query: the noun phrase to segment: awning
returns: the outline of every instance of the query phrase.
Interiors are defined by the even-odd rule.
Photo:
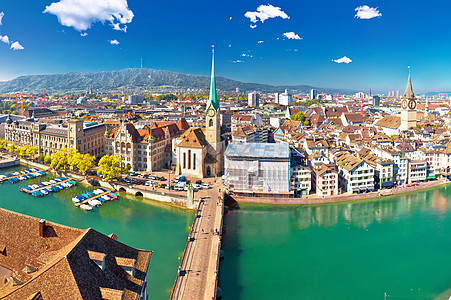
[[[436,179],[435,175],[430,175],[425,179]]]

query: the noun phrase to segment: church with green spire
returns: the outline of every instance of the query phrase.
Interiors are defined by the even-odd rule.
[[[199,178],[221,176],[223,172],[223,160],[225,148],[225,143],[221,137],[220,103],[216,91],[215,67],[214,62],[214,49],[213,47],[210,89],[210,95],[206,106],[205,117],[205,128],[189,128],[176,142],[177,146],[176,151],[177,160],[176,173],[182,175],[194,176]]]

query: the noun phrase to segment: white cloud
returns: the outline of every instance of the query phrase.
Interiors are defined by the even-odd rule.
[[[260,44],[265,42],[261,40],[256,43]]]
[[[249,18],[252,23],[256,23],[259,21],[263,22],[268,19],[273,18],[280,17],[283,19],[288,19],[290,18],[286,13],[282,11],[280,7],[275,7],[269,4],[267,5],[260,5],[255,12],[249,11],[248,11],[243,15],[248,18]]]
[[[230,45],[229,43],[228,47],[232,47],[231,43]]]
[[[342,56],[344,57],[334,60],[331,61],[338,63],[343,63],[348,64],[352,62],[352,60],[346,56]]]
[[[0,25],[2,25],[2,20],[4,16],[4,12],[0,12]]]
[[[22,50],[25,48],[17,41],[13,43],[12,42],[10,49],[15,50]]]
[[[257,27],[257,25],[251,24],[250,27],[251,28],[253,29]]]
[[[127,30],[127,25],[125,25],[121,28],[119,23],[112,23],[113,30],[121,31],[126,32]]]
[[[81,33],[80,36],[84,37],[88,35],[88,33],[84,32],[85,33]]]
[[[289,39],[300,40],[302,40],[302,38],[297,34],[293,32],[287,32],[283,33],[283,35],[284,36]]]
[[[0,36],[0,41],[6,44],[9,44],[10,43],[9,38],[6,34],[5,36]]]
[[[229,17],[229,20],[232,20],[232,17]]]
[[[371,19],[377,17],[381,17],[382,15],[379,11],[377,7],[375,8],[364,5],[365,6],[360,6],[355,9],[356,13],[355,18],[364,19]]]
[[[120,44],[119,41],[118,42],[115,38],[114,40],[109,40],[109,43],[112,45],[119,45]]]
[[[63,26],[72,27],[79,31],[83,31],[89,29],[94,22],[103,22],[109,21],[115,30],[121,30],[125,32],[126,28],[125,24],[131,23],[134,16],[133,12],[128,7],[127,0],[98,0],[94,1],[90,0],[60,0],[59,2],[55,2],[46,7],[43,13],[48,13],[56,15],[59,21]],[[120,25],[124,25],[121,29]]]
[[[234,60],[236,61],[232,61],[232,63],[243,63],[243,61],[239,60]]]
[[[241,53],[241,57],[251,57],[252,59],[253,55],[243,53],[242,55]]]

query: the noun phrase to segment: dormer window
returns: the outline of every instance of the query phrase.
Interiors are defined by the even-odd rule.
[[[135,277],[135,266],[136,260],[131,258],[129,258],[115,257],[117,265],[119,266],[131,276]]]
[[[103,271],[104,271],[105,267],[105,258],[106,254],[98,252],[88,250],[88,254],[90,259]]]

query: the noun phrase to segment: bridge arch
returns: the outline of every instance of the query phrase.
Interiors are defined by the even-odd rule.
[[[142,192],[139,191],[135,193],[135,196],[142,197],[143,197],[143,196]]]
[[[126,192],[126,189],[122,187],[120,187],[119,190],[121,192]]]

